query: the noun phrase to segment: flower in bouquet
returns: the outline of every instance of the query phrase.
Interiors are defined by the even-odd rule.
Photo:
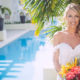
[[[59,72],[60,76],[61,74],[63,78],[67,80],[80,80],[80,69],[79,62],[79,58],[75,57],[75,58],[74,62],[70,63],[65,64],[67,65],[62,65],[61,67],[61,71]]]
[[[66,72],[66,80],[80,80],[80,66],[75,66],[77,67],[73,67],[70,71],[69,70],[67,74]]]

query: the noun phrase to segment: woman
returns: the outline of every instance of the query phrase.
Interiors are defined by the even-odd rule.
[[[61,69],[61,65],[65,65],[66,63],[71,61],[71,59],[72,59],[76,56],[80,56],[80,36],[79,32],[80,26],[80,6],[78,4],[72,3],[68,5],[64,13],[64,18],[66,22],[67,27],[66,28],[65,30],[58,32],[54,35],[53,42],[54,48],[55,46],[54,51],[54,59],[53,57],[54,61],[54,65],[57,72],[59,72]],[[62,77],[59,75],[57,80],[61,80],[60,79],[62,80]]]

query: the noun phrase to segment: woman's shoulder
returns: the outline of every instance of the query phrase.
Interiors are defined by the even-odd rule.
[[[61,37],[65,35],[65,31],[59,31],[55,33],[53,37]]]
[[[58,31],[60,32],[56,32],[53,37],[53,42],[54,46],[62,42],[62,40],[65,35],[64,31]]]

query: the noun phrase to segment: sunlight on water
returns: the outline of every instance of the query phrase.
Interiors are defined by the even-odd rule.
[[[50,42],[49,43],[47,39],[46,42],[44,46],[40,46],[39,50],[37,51],[35,60],[34,64],[35,68],[34,80],[43,80],[44,75],[43,74],[44,69],[53,69],[54,68],[53,63],[53,47],[51,43]]]
[[[53,49],[52,45],[47,39],[46,37],[45,39],[45,35],[42,36],[41,34],[40,37],[34,37],[34,32],[32,31],[30,32],[29,32],[26,34],[25,34],[18,39],[7,45],[0,49],[0,54],[1,52],[0,59],[0,80],[43,80],[43,70],[46,68],[53,68]]]

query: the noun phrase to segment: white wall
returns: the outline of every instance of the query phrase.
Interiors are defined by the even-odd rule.
[[[20,21],[19,14],[18,10],[19,12],[19,0],[0,0],[0,5],[2,5],[6,7],[10,8],[10,9],[12,13],[10,17],[10,22],[13,22]]]

